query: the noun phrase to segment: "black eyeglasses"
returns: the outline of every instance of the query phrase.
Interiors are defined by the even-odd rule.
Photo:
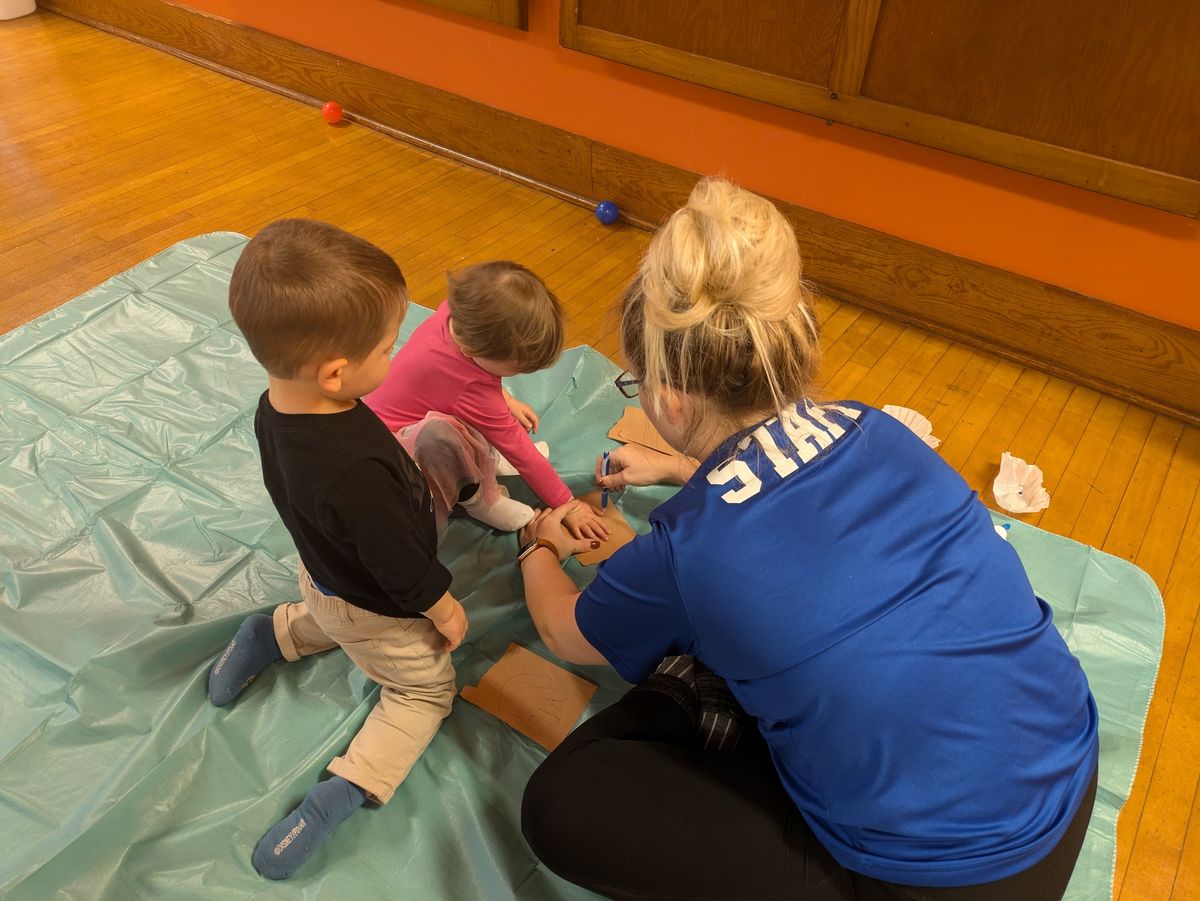
[[[627,369],[621,373],[614,381],[615,385],[624,397],[631,399],[636,398],[638,394],[640,380],[631,376]]]

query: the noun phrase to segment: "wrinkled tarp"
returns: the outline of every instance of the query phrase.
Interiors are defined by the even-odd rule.
[[[296,804],[355,733],[374,703],[377,690],[337,651],[267,670],[230,709],[216,710],[205,699],[210,663],[246,615],[296,598],[295,551],[262,486],[251,417],[265,379],[227,313],[227,283],[246,238],[219,232],[183,242],[0,340],[0,723],[0,894],[12,899],[244,898],[590,898],[540,867],[523,842],[518,826],[521,789],[545,751],[462,700],[390,805],[353,816],[290,883],[271,884],[252,871],[249,854],[260,835]],[[1101,771],[1097,807],[1069,897],[1082,901],[1111,895],[1116,815],[1130,788],[1162,643],[1162,602],[1150,578],[1129,563],[1016,522],[1010,538],[1090,680],[1101,711]],[[547,656],[523,607],[513,535],[497,535],[466,519],[450,526],[441,551],[472,621],[469,640],[454,656],[460,684],[474,684],[513,640]],[[539,411],[554,463],[574,491],[589,487],[594,459],[625,402],[610,384],[616,367],[591,349],[577,347],[548,372],[511,379],[510,388]],[[647,513],[670,492],[666,488],[626,491],[621,508],[644,532]],[[612,703],[627,686],[608,668],[571,668],[601,685],[588,713]],[[403,327],[405,337],[430,312],[413,306]],[[508,480],[516,497],[533,500],[521,483]],[[581,584],[591,573],[571,563],[569,570]]]

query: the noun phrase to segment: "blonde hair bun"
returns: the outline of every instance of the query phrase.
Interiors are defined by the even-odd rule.
[[[694,188],[686,205],[674,213],[654,236],[623,304],[622,327],[625,350],[646,383],[668,385],[709,398],[726,414],[738,417],[784,407],[808,395],[820,358],[817,331],[794,231],[773,203],[722,178],[703,178]]]
[[[793,230],[776,207],[766,199],[720,178],[705,178],[695,186],[686,205],[672,215],[645,256],[641,269],[646,291],[657,301],[647,308],[647,318],[665,329],[689,328],[705,320],[724,305],[765,321],[780,321],[794,314],[798,307],[807,307],[807,295],[801,277],[801,262]]]

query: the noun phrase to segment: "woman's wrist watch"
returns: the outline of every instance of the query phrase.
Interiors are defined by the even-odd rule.
[[[553,542],[541,537],[539,537],[522,548],[515,562],[519,569],[523,561],[539,548],[545,548],[552,552],[561,565],[561,558],[557,547]]]

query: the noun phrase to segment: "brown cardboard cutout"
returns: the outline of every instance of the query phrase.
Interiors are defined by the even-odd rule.
[[[484,674],[477,686],[463,686],[461,697],[486,711],[549,750],[557,747],[579,719],[598,686],[567,671],[517,644],[510,644],[501,659]]]
[[[608,437],[622,443],[634,443],[666,454],[675,455],[679,453],[666,442],[649,421],[642,409],[638,407],[627,406],[621,417],[608,433]]]
[[[631,541],[637,534],[624,518],[620,511],[616,508],[614,495],[610,492],[609,502],[604,512],[605,523],[610,528],[610,536],[601,543],[599,548],[576,555],[576,559],[583,565],[594,565],[607,559],[618,549]],[[601,492],[597,490],[580,497],[581,501],[599,509],[601,504]]]

